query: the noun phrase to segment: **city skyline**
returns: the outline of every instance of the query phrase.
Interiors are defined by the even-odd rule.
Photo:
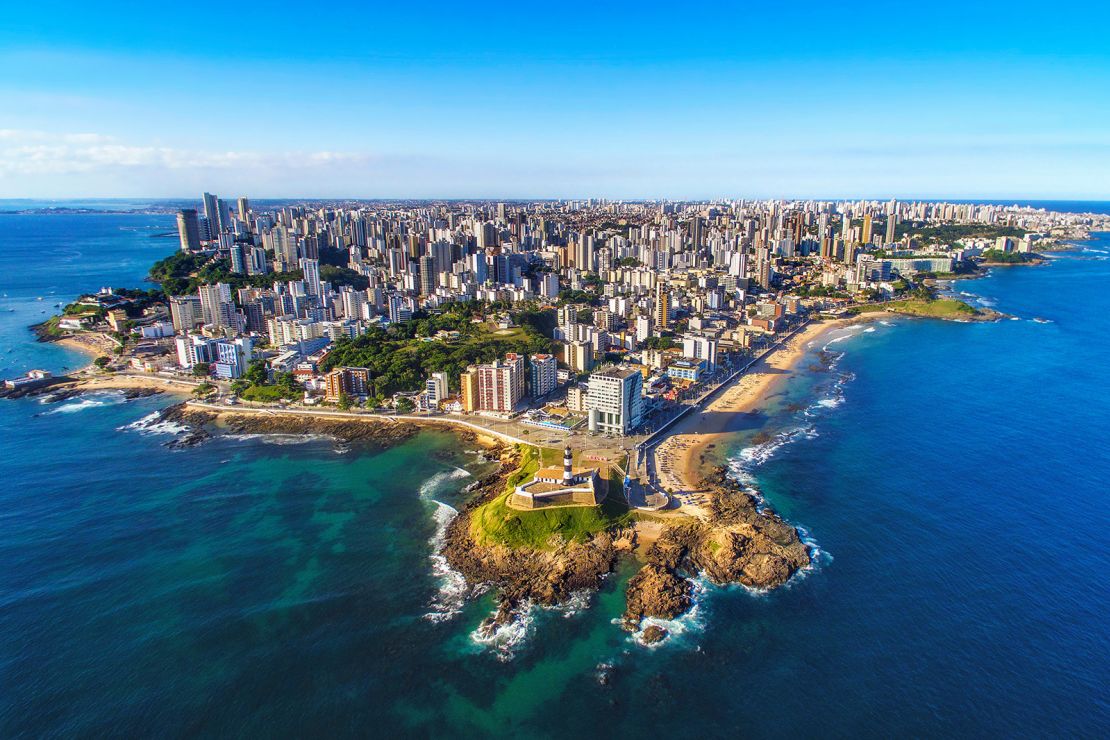
[[[258,198],[470,198],[525,199],[578,197],[700,199],[713,197],[1083,199],[1110,198],[1101,175],[1110,165],[1106,86],[1110,60],[1098,35],[1107,15],[1106,7],[1072,3],[1050,15],[1021,4],[931,5],[926,14],[865,2],[848,11],[805,2],[787,9],[731,6],[700,15],[647,5],[601,9],[549,8],[543,14],[507,6],[466,13],[447,7],[361,9],[334,4],[326,15],[308,16],[290,6],[242,4],[206,24],[173,8],[144,8],[142,13],[55,3],[12,9],[0,34],[0,90],[8,104],[0,114],[0,197],[178,197],[204,189],[251,193]]]

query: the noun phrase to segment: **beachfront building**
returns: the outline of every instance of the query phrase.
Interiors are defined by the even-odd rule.
[[[718,346],[718,340],[712,337],[690,334],[683,336],[683,354],[685,358],[704,361],[707,370],[712,371],[716,366]]]
[[[325,376],[325,400],[334,403],[340,401],[342,394],[351,397],[364,397],[368,395],[370,384],[370,372],[368,368],[349,367],[335,368]]]
[[[478,410],[478,374],[476,366],[470,366],[465,373],[460,374],[460,403],[463,412],[470,413]]]
[[[433,409],[438,408],[439,403],[446,399],[448,394],[448,377],[446,373],[440,372],[434,372],[425,382],[425,388],[424,393],[428,406]]]
[[[570,505],[593,506],[600,504],[604,497],[599,484],[599,474],[596,468],[574,468],[571,449],[568,445],[564,450],[562,468],[556,467],[540,468],[535,474],[532,480],[516,487],[511,502],[515,508],[532,509],[559,505],[563,506]]]
[[[472,406],[466,410],[511,413],[525,396],[525,360],[523,355],[508,353],[503,361],[499,360],[487,365],[481,365],[463,374],[460,381],[463,386],[463,407]],[[473,382],[467,377],[472,371],[474,375]],[[467,386],[469,381],[475,384],[469,388]]]
[[[612,367],[594,373],[590,376],[585,405],[589,415],[589,431],[596,433],[624,435],[629,434],[641,424],[643,411],[642,396],[642,376],[639,371]]]
[[[666,375],[671,378],[686,381],[692,383],[697,383],[700,379],[702,374],[705,370],[705,364],[703,360],[689,359],[680,359],[671,363],[667,368]]]

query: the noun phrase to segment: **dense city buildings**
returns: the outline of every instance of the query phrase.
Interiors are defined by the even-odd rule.
[[[174,370],[229,382],[228,391],[246,401],[386,407],[423,413],[479,414],[603,435],[632,435],[720,382],[747,357],[817,315],[832,315],[897,298],[935,299],[935,279],[973,269],[978,262],[1035,260],[1037,251],[1102,223],[1096,215],[1052,213],[1029,207],[943,202],[732,200],[705,202],[578,200],[521,202],[437,201],[287,203],[261,207],[242,196],[230,201],[204,192],[199,208],[183,207],[177,215],[180,250],[150,270],[167,295],[161,300],[106,290],[79,300],[58,321],[59,329],[84,330],[101,324],[106,331],[138,337],[131,361],[136,368]]]

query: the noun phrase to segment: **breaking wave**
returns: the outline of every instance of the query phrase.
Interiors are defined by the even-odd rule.
[[[119,427],[116,431],[137,431],[141,433],[155,435],[179,435],[189,431],[189,427],[181,423],[163,420],[161,411],[155,411],[129,424]]]
[[[121,404],[127,400],[124,394],[118,391],[95,391],[84,394],[76,399],[68,401],[45,413],[52,414],[67,414],[76,413],[88,409]],[[44,402],[49,402],[47,398]]]
[[[451,567],[442,551],[445,544],[447,528],[459,513],[455,508],[433,498],[447,483],[470,477],[470,473],[461,467],[436,474],[424,482],[419,489],[420,497],[428,500],[436,507],[433,515],[435,529],[429,541],[432,552],[430,556],[432,574],[437,582],[437,589],[429,604],[430,611],[425,614],[424,618],[433,622],[447,621],[460,613],[470,592],[469,587],[463,575]]]
[[[501,662],[511,661],[515,656],[517,649],[528,640],[535,631],[536,607],[530,602],[526,602],[507,622],[497,625],[485,632],[479,627],[470,633],[470,639],[477,646],[492,653]]]
[[[282,446],[296,445],[324,441],[334,441],[334,438],[328,435],[316,434],[292,434],[270,433],[244,433],[226,435],[227,439],[238,441],[246,441],[257,440],[267,444]]]

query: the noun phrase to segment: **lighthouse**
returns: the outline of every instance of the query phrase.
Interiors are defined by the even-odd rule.
[[[563,484],[570,487],[574,482],[574,477],[572,467],[572,453],[569,444],[565,446],[563,461]]]

